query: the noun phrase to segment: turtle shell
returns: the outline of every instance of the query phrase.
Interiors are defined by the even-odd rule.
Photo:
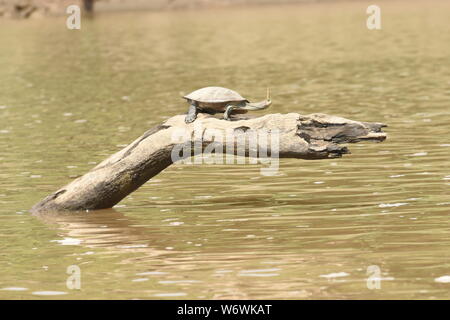
[[[249,101],[240,95],[240,94],[233,90],[221,87],[205,87],[192,92],[182,98],[205,103],[219,103],[235,101]]]

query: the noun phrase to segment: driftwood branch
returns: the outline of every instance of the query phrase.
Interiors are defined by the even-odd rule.
[[[249,156],[309,159],[323,159],[340,157],[344,154],[349,153],[348,149],[340,144],[357,142],[365,140],[374,141],[383,141],[387,135],[380,130],[386,125],[380,123],[358,122],[339,117],[322,114],[301,115],[297,113],[271,114],[251,119],[237,119],[233,121],[227,121],[205,114],[200,114],[194,123],[188,124],[184,122],[185,115],[174,116],[162,124],[148,131],[129,145],[99,164],[90,171],[47,197],[33,207],[31,212],[91,210],[110,208],[174,162],[174,154],[183,158],[205,152],[221,152]],[[253,144],[249,142],[254,133],[263,131],[272,137],[276,135],[276,139],[259,139]]]

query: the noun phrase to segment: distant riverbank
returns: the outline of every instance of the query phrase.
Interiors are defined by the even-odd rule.
[[[214,7],[223,7],[247,5],[284,4],[303,3],[324,2],[339,1],[337,0],[151,0],[100,0],[96,1],[92,0],[0,0],[0,17],[13,18],[33,18],[54,15],[60,15],[65,14],[65,8],[70,5],[76,4],[82,7],[89,3],[93,2],[94,11],[102,12],[107,11],[151,10],[173,10],[192,9]]]

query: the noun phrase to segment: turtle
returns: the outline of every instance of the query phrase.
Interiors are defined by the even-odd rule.
[[[260,102],[251,103],[237,92],[227,88],[210,86],[212,87],[205,87],[192,92],[182,98],[186,99],[189,105],[189,109],[185,119],[186,124],[194,122],[199,112],[214,114],[223,112],[223,116],[225,120],[230,120],[230,113],[245,113],[250,110],[261,110],[269,107],[272,103],[270,99],[270,91],[268,87],[267,92],[267,99]]]

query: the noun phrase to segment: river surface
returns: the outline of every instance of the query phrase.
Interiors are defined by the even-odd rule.
[[[443,1],[378,2],[382,11],[382,31],[366,29],[366,2],[201,10],[181,12],[135,12],[98,14],[93,20],[82,19],[81,30],[67,30],[64,17],[24,21],[0,20],[0,299],[82,299],[86,298],[149,299],[450,299],[450,22],[450,3]],[[340,159],[314,161],[281,159],[277,176],[260,175],[261,164],[207,165],[174,164],[110,210],[42,218],[32,217],[28,210],[35,203],[116,152],[147,130],[173,115],[186,112],[187,106],[179,96],[209,84],[233,88],[251,100],[262,100],[267,86],[272,88],[274,105],[258,114],[273,112],[326,113],[357,120],[388,123],[388,139],[382,143],[361,143],[349,145],[352,153]],[[68,270],[79,270],[81,283],[79,290],[67,286]]]

